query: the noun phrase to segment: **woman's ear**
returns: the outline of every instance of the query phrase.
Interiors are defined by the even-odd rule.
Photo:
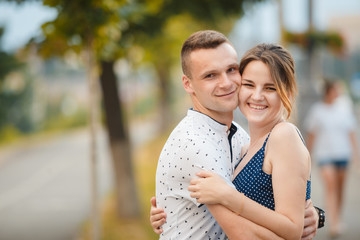
[[[186,92],[190,94],[194,93],[194,91],[192,87],[191,79],[189,78],[184,74],[182,77],[183,86]]]

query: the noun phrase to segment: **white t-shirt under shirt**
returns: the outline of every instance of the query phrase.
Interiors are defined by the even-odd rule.
[[[157,206],[163,208],[167,214],[167,222],[162,226],[164,230],[159,239],[226,239],[225,233],[221,229],[205,205],[198,204],[195,199],[190,197],[190,193],[187,189],[191,180],[200,169],[204,169],[214,171],[231,184],[234,168],[236,164],[239,160],[242,146],[249,142],[249,136],[240,126],[234,123],[229,131],[227,126],[218,122],[206,115],[190,109],[185,117],[177,126],[170,135],[164,146],[159,158],[156,175],[156,192]],[[233,134],[231,141],[231,147],[228,138]]]
[[[341,102],[336,102],[332,104],[327,104],[323,102],[318,102],[313,105],[305,121],[306,131],[315,133],[315,139],[312,153],[314,157],[315,161],[322,162],[322,163],[335,160],[348,160],[351,156],[351,144],[349,136],[350,131],[354,131],[356,127],[356,120],[354,115],[347,106],[343,106]]]

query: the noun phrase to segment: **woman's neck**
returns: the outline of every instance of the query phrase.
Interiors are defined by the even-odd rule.
[[[329,96],[325,96],[323,99],[323,102],[326,104],[330,105],[334,103],[336,99],[336,97]]]
[[[270,123],[265,125],[253,124],[249,123],[248,128],[249,126],[250,144],[255,144],[258,140],[262,138],[270,132],[274,127],[277,124],[284,121],[285,120],[281,118],[281,119],[274,120],[274,121]]]

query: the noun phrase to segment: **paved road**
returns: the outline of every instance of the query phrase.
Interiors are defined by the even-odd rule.
[[[68,240],[75,239],[81,226],[90,213],[91,200],[90,185],[89,146],[88,133],[83,131],[62,135],[56,138],[11,148],[0,149],[0,240]],[[99,195],[103,196],[110,188],[112,180],[105,136],[101,132],[98,146],[99,152],[98,174],[99,178]]]

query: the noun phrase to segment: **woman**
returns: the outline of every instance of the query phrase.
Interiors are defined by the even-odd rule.
[[[239,93],[239,108],[248,120],[249,130],[251,140],[249,145],[242,150],[242,158],[234,173],[235,177],[233,181],[236,190],[216,174],[209,171],[202,171],[197,174],[199,178],[193,179],[189,188],[192,197],[196,198],[198,202],[206,204],[210,209],[215,204],[220,204],[226,207],[226,211],[232,211],[245,218],[257,224],[267,228],[284,239],[300,239],[303,231],[304,221],[304,209],[305,199],[310,198],[310,180],[311,163],[309,154],[296,127],[285,120],[291,116],[292,104],[296,91],[296,87],[294,67],[294,62],[289,52],[280,46],[269,44],[261,44],[249,50],[240,61],[240,72],[242,76],[241,87]],[[232,233],[232,228],[228,227],[226,219],[215,216],[217,221],[230,239],[236,239],[237,236]]]
[[[352,153],[355,160],[359,160],[359,151],[356,136],[356,120],[351,108],[340,101],[340,82],[334,81],[326,80],[324,86],[323,99],[313,105],[306,119],[305,123],[307,130],[307,145],[309,150],[312,154],[320,170],[325,189],[325,194],[326,206],[330,222],[329,228],[331,236],[336,236],[341,233],[340,220],[344,189],[348,166]]]

